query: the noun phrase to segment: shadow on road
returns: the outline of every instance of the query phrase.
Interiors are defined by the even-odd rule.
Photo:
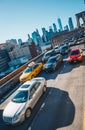
[[[55,97],[54,96],[53,97],[54,99],[51,100],[55,100],[55,98],[56,96],[56,99],[57,97],[59,102],[57,103],[60,105],[57,106],[57,110],[55,114],[56,115],[55,118],[53,128],[50,130],[57,130],[57,128],[59,128],[67,126],[71,124],[72,124],[73,120],[74,120],[75,112],[75,107],[72,101],[69,96],[68,92],[57,89],[54,88],[52,93],[55,93]]]
[[[31,125],[31,130],[57,130],[57,128],[59,128],[67,126],[71,124],[72,124],[73,120],[74,120],[75,112],[75,107],[69,96],[69,94],[65,91],[63,91],[59,89],[54,88],[50,88],[51,90],[50,89],[49,94],[45,102],[43,107],[41,108],[43,109],[40,109],[36,119],[33,123],[32,127]]]
[[[1,121],[1,125],[2,124],[4,125],[0,127],[0,129],[7,130],[20,130],[18,129],[23,130],[28,130],[29,126],[30,126],[31,129],[29,130],[57,130],[57,128],[59,128],[67,126],[71,124],[72,124],[73,120],[74,120],[75,112],[75,107],[69,96],[68,92],[55,88],[51,87],[48,87],[47,92],[42,96],[33,110],[31,117],[27,120],[22,123],[21,125],[17,126],[9,126],[5,125],[3,121]],[[1,111],[0,113],[2,113]]]

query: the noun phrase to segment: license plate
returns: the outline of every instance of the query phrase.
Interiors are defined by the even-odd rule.
[[[76,63],[76,61],[73,62]]]

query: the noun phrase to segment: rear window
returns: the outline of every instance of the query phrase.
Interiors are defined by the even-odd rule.
[[[71,51],[70,55],[75,55],[80,54],[80,51],[78,50],[74,51]]]
[[[47,56],[52,54],[52,52],[48,52],[44,55]]]
[[[69,48],[66,46],[65,46],[61,48],[61,50],[65,50]]]
[[[20,87],[23,88],[27,88],[31,85],[29,84],[24,84]]]
[[[31,67],[27,67],[24,72],[25,73],[27,73],[32,72],[32,68]]]
[[[52,58],[48,60],[48,63],[52,63],[56,61],[57,58]]]

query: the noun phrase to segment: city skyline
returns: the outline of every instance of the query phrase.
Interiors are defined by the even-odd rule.
[[[64,0],[64,2],[56,0],[51,1],[45,0],[42,1],[38,0],[4,0],[0,0],[0,20],[1,18],[0,25],[0,43],[4,43],[5,41],[9,39],[13,39],[13,38],[18,40],[20,38],[23,40],[21,41],[26,41],[28,37],[28,35],[29,33],[31,37],[31,35],[36,29],[36,28],[38,29],[40,34],[42,34],[42,28],[45,27],[48,31],[50,25],[51,27],[54,22],[59,30],[58,26],[57,19],[60,18],[62,23],[62,25],[63,27],[67,25],[68,23],[68,18],[71,17],[75,28],[76,24],[76,21],[75,14],[80,12],[84,11],[85,6],[83,0],[79,0],[73,1],[75,0],[67,1],[69,0]]]

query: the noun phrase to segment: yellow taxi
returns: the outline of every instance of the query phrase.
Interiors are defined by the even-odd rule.
[[[28,64],[28,66],[23,72],[19,79],[21,83],[25,82],[32,79],[33,77],[37,76],[42,69],[43,67],[43,63],[39,63],[31,62],[32,63]]]

